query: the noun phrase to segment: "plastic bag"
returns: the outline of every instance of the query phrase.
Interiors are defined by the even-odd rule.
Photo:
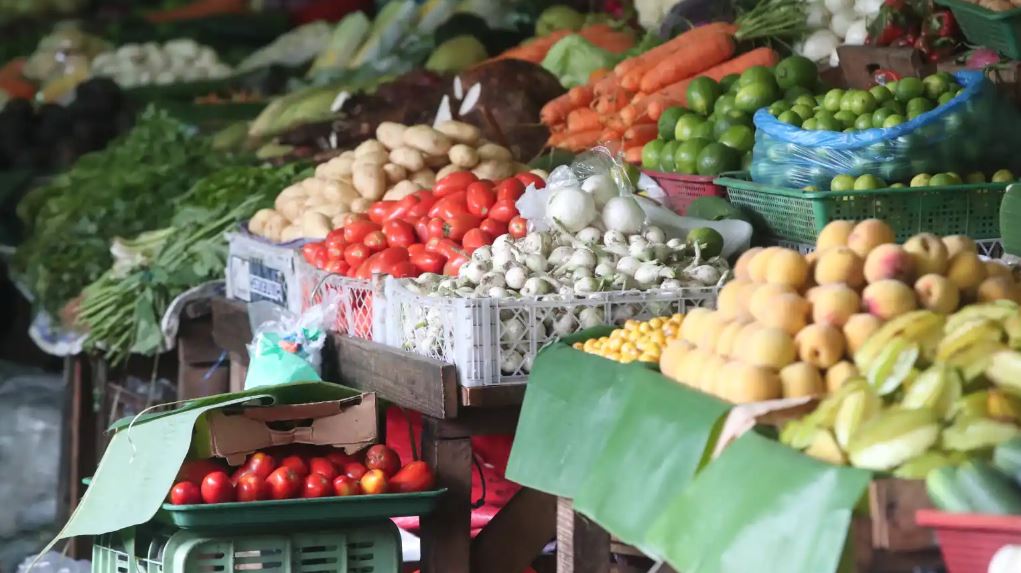
[[[38,561],[34,555],[27,558],[18,566],[17,573],[60,573],[90,573],[91,569],[91,563],[87,560],[80,560],[76,561],[56,552],[50,551],[38,557]]]
[[[249,307],[250,321],[252,325],[253,341],[248,346],[250,362],[245,382],[245,389],[296,382],[319,381],[322,361],[321,353],[326,341],[327,328],[335,319],[338,307],[337,296],[326,296],[321,304],[309,308],[297,315],[280,306],[266,302],[252,303]]]
[[[856,176],[872,174],[888,182],[907,182],[916,174],[954,171],[962,175],[976,171],[989,172],[1004,168],[1017,169],[1019,158],[1012,150],[1019,139],[1018,113],[999,98],[993,85],[978,71],[957,72],[954,77],[965,89],[948,103],[893,128],[871,129],[850,133],[806,130],[781,122],[762,108],[755,115],[756,137],[751,168],[752,180],[762,184],[798,188],[811,185],[821,189],[828,189],[832,178],[841,174]]]

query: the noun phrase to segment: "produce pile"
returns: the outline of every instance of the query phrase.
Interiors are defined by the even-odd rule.
[[[1016,437],[999,444],[993,450],[992,463],[979,459],[966,462],[959,467],[947,465],[931,471],[926,478],[927,491],[935,506],[944,511],[956,513],[976,513],[998,515],[1021,515],[1021,438]],[[990,572],[995,573],[996,569],[991,566]]]
[[[218,459],[194,460],[185,461],[168,496],[170,504],[177,505],[210,504],[292,499],[421,492],[434,488],[435,478],[430,466],[422,461],[412,461],[403,465],[397,452],[384,445],[375,445],[351,455],[338,448],[295,445],[277,447],[252,453],[241,467],[231,468]]]
[[[871,174],[867,174],[856,177],[844,174],[834,177],[829,186],[828,191],[839,192],[881,189],[888,188],[927,187],[940,187],[965,184],[979,184],[988,182],[997,183],[1011,183],[1017,180],[1013,173],[1007,169],[1002,169],[995,172],[989,177],[980,172],[969,173],[963,178],[955,172],[935,173],[937,174],[920,173],[911,178],[907,183],[901,182],[889,183]],[[806,186],[804,190],[809,191],[818,191],[812,186]]]
[[[668,346],[659,365],[666,376],[736,403],[837,393],[848,380],[867,375],[877,385],[882,385],[899,356],[861,354],[879,349],[871,342],[877,335],[917,316],[911,312],[924,308],[937,318],[973,301],[1021,301],[1021,287],[1006,266],[994,261],[982,262],[973,241],[963,236],[940,238],[926,232],[912,237],[903,245],[895,244],[893,231],[881,220],[870,219],[860,222],[834,221],[819,234],[816,251],[808,255],[777,247],[749,249],[739,258],[734,270],[735,279],[721,289],[716,310],[694,309],[686,317],[681,340]]]
[[[658,364],[663,350],[670,341],[679,339],[684,318],[683,314],[678,313],[668,317],[656,317],[646,321],[628,320],[623,327],[615,329],[607,336],[589,339],[584,342],[577,342],[572,345],[575,349],[623,363],[638,361]]]
[[[190,39],[175,39],[161,45],[153,42],[142,44],[125,44],[112,51],[97,54],[91,64],[91,74],[95,77],[109,77],[125,88],[149,85],[162,85],[203,80],[212,80],[226,78],[232,73],[231,67],[221,62],[213,48],[200,45]]]
[[[838,66],[839,60],[836,49],[840,45],[862,45],[867,43],[869,38],[868,29],[869,18],[874,18],[884,4],[884,0],[826,0],[819,2],[811,2],[807,10],[806,25],[812,31],[804,40],[795,44],[794,51],[798,54],[806,57],[815,62],[825,62],[832,66]]]

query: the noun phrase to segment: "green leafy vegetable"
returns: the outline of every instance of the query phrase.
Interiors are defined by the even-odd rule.
[[[569,88],[587,83],[590,75],[595,70],[613,67],[622,57],[598,47],[579,35],[572,34],[561,39],[549,50],[542,62],[542,67],[558,77],[563,85]]]

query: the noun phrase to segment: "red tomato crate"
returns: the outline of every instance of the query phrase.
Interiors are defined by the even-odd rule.
[[[642,171],[651,178],[663,189],[667,196],[668,206],[679,215],[685,215],[688,207],[695,199],[708,196],[727,198],[727,192],[725,187],[715,184],[713,176],[690,175],[647,170]]]
[[[950,573],[986,573],[992,559],[998,550],[1007,545],[1021,545],[1021,516],[950,513],[924,508],[916,513],[916,522],[921,526],[935,529],[944,561]]]
[[[361,339],[380,341],[384,336],[385,305],[383,295],[382,277],[369,280],[340,276],[315,268],[299,256],[296,265],[301,294],[302,311],[322,303],[325,298],[332,298],[337,305],[335,320],[328,330]]]

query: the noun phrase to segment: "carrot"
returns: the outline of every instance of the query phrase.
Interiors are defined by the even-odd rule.
[[[642,153],[644,145],[639,145],[635,146],[629,147],[625,150],[625,159],[628,163],[637,164],[641,164],[642,160]]]
[[[598,129],[602,129],[599,114],[595,111],[588,108],[578,108],[571,111],[567,117],[567,130],[570,132],[577,132]]]
[[[643,75],[640,85],[641,91],[648,93],[654,92],[661,88],[676,82],[693,76],[716,65],[726,61],[733,55],[735,47],[731,36],[725,33],[709,34],[698,43],[688,44],[672,53],[669,58],[665,59],[657,64]]]
[[[622,53],[634,46],[634,38],[629,34],[625,32],[620,32],[605,24],[596,24],[582,29],[577,33],[593,44],[605,50],[615,53]]]
[[[602,114],[607,114],[614,113],[618,111],[629,103],[631,99],[631,94],[620,88],[604,95],[593,102],[593,106],[596,111]]]
[[[689,44],[698,44],[705,35],[724,32],[733,34],[737,29],[731,24],[719,22],[698,27],[683,33],[654,48],[634,57],[626,59],[615,66],[614,71],[621,79],[621,85],[626,88],[636,90],[644,73],[682,47]]]
[[[574,151],[578,151],[589,148],[599,142],[599,138],[602,133],[602,129],[595,129],[586,131],[570,133],[558,141],[557,145]]]
[[[614,91],[620,88],[616,74],[611,72],[607,74],[593,85],[593,95],[597,98]]]
[[[599,140],[602,142],[613,141],[618,141],[624,138],[624,135],[620,131],[610,128],[604,128],[600,134]]]
[[[576,107],[572,102],[570,96],[570,91],[549,101],[540,109],[540,117],[543,124],[548,125],[552,125],[560,122],[566,119],[570,111]]]
[[[588,85],[582,85],[570,89],[567,94],[572,104],[577,107],[586,107],[593,101],[593,94],[592,87]]]
[[[629,146],[640,146],[654,139],[658,136],[658,129],[656,123],[643,123],[631,126],[623,135],[625,143]]]
[[[597,83],[609,74],[613,72],[606,68],[598,68],[590,73],[588,80],[590,86],[591,86]]]
[[[570,30],[557,30],[547,35],[526,42],[506,51],[491,60],[508,59],[519,59],[537,63],[541,62],[549,50],[554,44],[564,37],[572,33]]]

